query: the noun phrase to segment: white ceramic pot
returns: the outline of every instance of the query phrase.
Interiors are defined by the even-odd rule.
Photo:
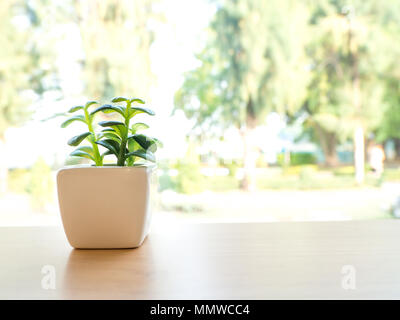
[[[148,232],[150,224],[152,207],[152,194],[155,190],[155,167],[113,167],[71,166],[57,171],[57,184],[59,205],[64,229],[68,240],[72,247],[92,249],[109,248],[132,248],[140,246],[144,240]]]

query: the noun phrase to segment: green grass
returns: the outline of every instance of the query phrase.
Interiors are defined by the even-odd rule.
[[[230,191],[239,189],[239,182],[235,177],[229,176],[213,176],[215,177],[211,177],[205,178],[204,187],[207,190],[218,192]]]
[[[290,170],[274,170],[274,174],[272,169],[267,169],[262,173],[257,173],[256,184],[258,189],[263,190],[318,190],[341,189],[364,187],[379,187],[382,182],[391,181],[400,181],[400,169],[386,169],[382,179],[380,180],[367,172],[364,184],[361,186],[357,185],[354,178],[354,169],[351,167],[344,167],[339,169],[329,170],[319,170],[313,167],[305,166],[302,168],[293,168]],[[231,176],[216,176],[214,177],[205,178],[204,189],[212,191],[219,192],[237,190],[239,187],[239,181]]]

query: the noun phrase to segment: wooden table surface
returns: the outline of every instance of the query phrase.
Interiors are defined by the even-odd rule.
[[[186,224],[151,232],[141,248],[120,250],[75,250],[70,247],[61,228],[51,227],[0,227],[0,299],[7,299],[317,299],[400,299],[400,220],[377,220],[372,221],[264,223],[210,224]],[[50,266],[55,272],[55,289],[44,289],[42,285],[44,266]],[[356,288],[344,289],[342,283],[352,273]]]

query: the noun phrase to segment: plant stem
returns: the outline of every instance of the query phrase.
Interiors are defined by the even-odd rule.
[[[119,153],[118,157],[117,166],[124,166],[125,160],[125,156],[126,140],[126,135],[123,137],[122,138]]]
[[[126,111],[125,120],[125,130],[126,128],[124,135],[121,140],[121,143],[118,157],[117,166],[124,166],[125,164],[125,151],[127,142],[127,138],[129,131],[130,113],[131,101],[127,101]]]
[[[87,110],[85,108],[84,113],[85,111],[85,116],[87,123],[89,131],[90,132],[92,133],[93,137],[93,141],[90,141],[94,151],[95,162],[96,166],[102,166],[102,160],[99,151],[98,146],[95,142],[97,138],[93,128],[92,121]]]

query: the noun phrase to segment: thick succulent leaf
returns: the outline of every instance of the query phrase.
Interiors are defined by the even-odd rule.
[[[123,109],[119,106],[113,106],[109,104],[107,104],[99,107],[92,111],[91,114],[92,115],[96,114],[96,113],[101,111],[102,112],[108,113],[109,112],[117,112],[123,116],[125,116]]]
[[[110,120],[112,121],[103,121],[99,122],[99,125],[103,127],[111,127],[120,125],[124,126],[124,123],[119,121],[114,121]]]
[[[99,125],[103,127],[111,127],[121,136],[125,136],[127,132],[127,128],[126,128],[124,123],[117,121],[101,121],[103,122],[99,122]]]
[[[150,138],[153,139],[158,147],[162,148],[163,147],[163,143],[158,139],[153,137],[154,138]]]
[[[68,119],[61,124],[61,127],[64,128],[71,124],[72,122],[76,121],[80,121],[86,123],[84,116],[80,115],[76,116],[75,116]]]
[[[73,146],[77,146],[86,138],[92,134],[90,132],[86,132],[84,133],[73,137],[68,141],[68,145]]]
[[[102,129],[101,132],[117,132],[112,128],[104,128],[106,129]]]
[[[94,151],[92,147],[90,146],[81,146],[77,148],[76,151],[80,151],[85,152],[93,156],[94,156]]]
[[[130,99],[130,102],[132,103],[136,102],[141,104],[145,104],[145,103],[142,99],[138,98],[134,98]]]
[[[104,140],[96,141],[96,143],[104,147],[114,154],[117,155],[118,155],[120,147],[118,143],[115,141],[111,139],[106,139]]]
[[[129,151],[127,152],[132,152],[136,150],[141,148],[139,144],[133,139],[128,139],[127,144],[128,149]]]
[[[85,105],[85,107],[83,108],[88,109],[91,105],[95,104],[99,104],[98,103],[97,101],[88,101]]]
[[[137,123],[134,123],[131,127],[131,132],[134,134],[139,131],[142,130],[147,129],[150,127],[146,124],[144,123],[140,123],[141,122]]]
[[[114,97],[111,101],[114,103],[125,101],[129,101],[130,100],[124,97]]]
[[[125,155],[126,158],[133,156],[142,158],[143,159],[153,162],[155,162],[155,158],[154,154],[150,151],[141,150],[137,150],[137,151],[130,152]]]
[[[141,147],[146,150],[151,150],[149,151],[155,152],[157,149],[157,144],[154,138],[149,137],[142,134],[136,134],[129,136],[128,139],[132,139],[136,141],[140,146]]]
[[[111,139],[119,143],[121,142],[121,138],[115,133],[111,132],[104,132],[100,134],[100,138],[103,138],[104,137],[108,139]]]
[[[147,108],[137,107],[131,107],[131,111],[129,117],[130,118],[134,117],[136,115],[141,113],[145,113],[149,115],[154,116],[155,114],[155,112]]]
[[[133,157],[128,157],[126,160],[126,166],[132,166],[134,165],[134,161],[135,157],[131,156]]]
[[[94,157],[88,153],[80,150],[75,150],[69,154],[71,155],[69,156],[82,157],[87,158],[94,161]]]
[[[83,106],[75,106],[69,109],[71,110],[67,111],[70,113],[73,113],[84,108]]]

